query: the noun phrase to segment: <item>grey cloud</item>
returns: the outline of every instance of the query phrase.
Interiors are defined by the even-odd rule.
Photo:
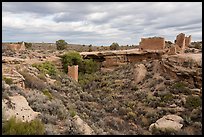
[[[39,27],[39,34],[37,31],[33,32],[32,29],[25,28],[25,30],[21,30],[19,40],[24,34],[31,39],[34,39],[33,35],[37,36],[38,35],[42,36],[46,34],[46,37],[41,37],[40,40],[41,42],[44,38],[49,39],[49,35],[51,36],[50,41],[54,41],[51,38],[56,37],[61,37],[66,38],[71,41],[77,40],[83,43],[90,43],[90,41],[96,44],[109,44],[111,40],[117,41],[121,43],[125,43],[129,44],[135,42],[139,43],[140,37],[149,36],[163,36],[167,39],[174,40],[177,33],[184,32],[191,33],[195,35],[193,38],[202,38],[199,35],[202,30],[202,2],[195,3],[188,2],[172,3],[145,2],[147,3],[139,2],[140,3],[121,2],[107,2],[109,3],[101,2],[88,2],[84,3],[80,2],[76,3],[72,2],[59,3],[45,2],[38,2],[28,3],[24,2],[18,3],[8,3],[4,2],[2,10],[14,14],[18,13],[23,15],[25,13],[33,13],[42,18],[49,15],[53,15],[53,21],[57,23],[57,25],[61,23],[67,23],[71,22],[84,21],[93,26],[97,26],[97,28],[110,29],[114,29],[121,33],[117,34],[118,38],[112,37],[113,33],[114,32],[110,32],[110,35],[102,34],[96,31],[102,31],[104,30],[83,31],[70,30],[61,32],[53,31]],[[13,36],[18,37],[18,30],[14,28],[11,29],[7,28],[3,29],[3,39],[7,39]],[[107,13],[104,17],[95,19],[88,18],[92,13]],[[124,39],[124,37],[130,37],[130,41]],[[108,28],[100,27],[104,25]]]
[[[10,2],[12,3],[8,2],[9,3],[4,2],[2,5],[2,10],[5,11],[15,13],[36,13],[40,15],[50,14],[55,12],[49,5],[49,4],[38,2]]]
[[[83,16],[81,13],[74,13],[76,14],[68,13],[62,13],[61,15],[57,16],[56,16],[52,19],[57,22],[67,22],[78,21],[85,20],[84,14]]]

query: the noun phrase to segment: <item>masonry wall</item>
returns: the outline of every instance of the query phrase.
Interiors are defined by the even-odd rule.
[[[191,36],[191,34],[189,37],[185,37],[185,46],[186,48],[189,47],[189,46],[191,42],[191,38],[192,40]]]
[[[178,35],[177,35],[175,44],[177,44],[181,49],[182,50],[186,49],[185,48],[185,34],[181,33]]]
[[[168,54],[171,55],[176,55],[177,54],[177,50],[175,49],[177,49],[175,45],[171,46],[173,47],[170,47]]]
[[[152,38],[141,38],[141,41],[139,46],[140,50],[163,50],[165,47],[165,39],[160,37],[154,37]]]
[[[7,50],[8,49],[14,51],[16,51],[25,50],[25,46],[24,42],[21,44],[14,44],[2,43],[2,50]]]
[[[74,65],[76,66],[68,66],[68,76],[72,78],[77,81],[78,81],[78,65]]]

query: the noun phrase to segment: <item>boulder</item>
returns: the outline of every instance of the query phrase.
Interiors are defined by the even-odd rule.
[[[84,135],[93,135],[94,133],[93,129],[85,122],[77,115],[76,114],[73,118],[74,123],[75,123],[78,128],[78,129],[80,132],[81,133]]]
[[[137,84],[144,79],[147,73],[147,70],[145,66],[143,65],[145,64],[137,64],[139,65],[135,65],[134,74],[134,80],[135,84]]]
[[[8,100],[7,99],[3,99],[2,102],[2,109],[6,119],[8,120],[9,119],[13,116],[23,121],[23,122],[28,121],[28,122],[34,119],[39,115],[40,115],[40,112],[37,112],[33,111],[33,110],[29,105],[25,97],[24,97],[20,95],[16,95],[14,96],[10,96]]]
[[[156,122],[150,125],[149,130],[150,131],[152,132],[153,128],[160,129],[162,131],[169,130],[167,129],[177,131],[182,130],[180,129],[184,126],[183,125],[182,123],[184,122],[183,118],[179,117],[181,116],[173,115],[167,115],[165,116],[164,116],[156,121]]]

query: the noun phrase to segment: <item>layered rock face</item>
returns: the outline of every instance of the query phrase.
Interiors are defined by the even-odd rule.
[[[167,56],[163,56],[162,61],[163,64],[165,69],[167,70],[165,71],[169,73],[168,74],[175,78],[177,78],[181,80],[186,80],[188,83],[197,88],[201,88],[202,86],[202,54],[194,54],[188,53],[190,54],[182,54]]]

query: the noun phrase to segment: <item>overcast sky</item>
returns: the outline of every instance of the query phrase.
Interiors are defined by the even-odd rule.
[[[178,33],[184,33],[187,35],[192,35],[192,40],[195,41],[202,40],[202,2],[157,2],[96,2],[42,2],[2,2],[2,36],[3,42],[16,42],[20,41],[31,42],[50,42],[55,43],[58,39],[63,39],[69,43],[81,44],[104,45],[109,45],[113,42],[116,42],[120,45],[127,45],[138,44],[142,36],[143,37],[152,37],[156,36],[165,37],[166,40],[174,41]]]

